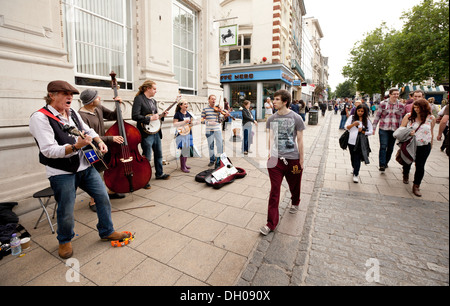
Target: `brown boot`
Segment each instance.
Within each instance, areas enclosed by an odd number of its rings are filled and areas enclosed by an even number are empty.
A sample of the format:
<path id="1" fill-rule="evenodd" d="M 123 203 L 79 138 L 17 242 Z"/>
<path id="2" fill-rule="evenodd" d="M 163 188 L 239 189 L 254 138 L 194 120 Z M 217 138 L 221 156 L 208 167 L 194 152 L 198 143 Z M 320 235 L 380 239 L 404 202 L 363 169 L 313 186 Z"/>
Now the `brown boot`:
<path id="1" fill-rule="evenodd" d="M 121 241 L 127 238 L 130 238 L 130 235 L 126 233 L 122 233 L 114 232 L 114 233 L 107 237 L 102 239 L 102 240 L 107 241 Z"/>
<path id="2" fill-rule="evenodd" d="M 422 197 L 422 194 L 420 192 L 420 187 L 419 185 L 415 185 L 414 183 L 413 188 L 412 190 L 414 195 L 418 197 Z"/>
<path id="3" fill-rule="evenodd" d="M 58 253 L 60 257 L 60 258 L 64 259 L 68 259 L 72 257 L 73 255 L 73 251 L 72 247 L 71 242 L 68 243 L 59 245 L 59 249 Z"/>
<path id="4" fill-rule="evenodd" d="M 403 183 L 405 184 L 409 184 L 409 175 L 403 175 Z"/>

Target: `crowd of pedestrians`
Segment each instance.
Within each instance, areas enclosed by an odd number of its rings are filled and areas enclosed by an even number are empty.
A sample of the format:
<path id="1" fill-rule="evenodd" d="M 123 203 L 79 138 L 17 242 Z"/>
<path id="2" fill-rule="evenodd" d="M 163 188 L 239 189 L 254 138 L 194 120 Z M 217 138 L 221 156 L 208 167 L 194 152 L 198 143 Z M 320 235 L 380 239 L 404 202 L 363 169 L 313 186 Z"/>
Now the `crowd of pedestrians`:
<path id="1" fill-rule="evenodd" d="M 425 94 L 421 89 L 410 93 L 408 101 L 400 99 L 400 91 L 396 88 L 389 90 L 389 96 L 378 104 L 359 100 L 354 101 L 348 98 L 334 103 L 334 112 L 336 116 L 339 112 L 341 117 L 339 129 L 349 131 L 348 143 L 353 171 L 353 182 L 360 183 L 359 176 L 361 162 L 369 163 L 368 156 L 371 152 L 369 141 L 369 136 L 376 135 L 378 130 L 380 146 L 378 154 L 379 172 L 384 173 L 389 167 L 389 163 L 393 159 L 396 142 L 399 147 L 395 160 L 403 166 L 403 182 L 408 185 L 412 165 L 415 164 L 415 171 L 412 192 L 416 197 L 422 197 L 420 187 L 425 175 L 425 167 L 433 146 L 435 137 L 434 132 L 436 123 L 440 123 L 437 141 L 444 141 L 440 148 L 442 152 L 446 150 L 449 155 L 448 139 L 449 123 L 447 100 L 442 100 L 442 109 L 436 104 L 434 98 L 425 99 Z M 372 121 L 369 116 L 375 116 Z"/>

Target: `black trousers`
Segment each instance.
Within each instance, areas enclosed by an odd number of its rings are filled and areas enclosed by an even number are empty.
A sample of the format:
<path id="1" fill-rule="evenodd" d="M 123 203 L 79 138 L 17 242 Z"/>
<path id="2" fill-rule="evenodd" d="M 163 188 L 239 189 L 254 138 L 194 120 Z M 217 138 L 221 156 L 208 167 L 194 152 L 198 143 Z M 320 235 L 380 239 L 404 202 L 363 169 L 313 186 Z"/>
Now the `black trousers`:
<path id="1" fill-rule="evenodd" d="M 416 166 L 416 170 L 414 178 L 414 184 L 420 186 L 425 174 L 425 165 L 427 160 L 431 153 L 431 144 L 429 144 L 425 146 L 421 146 L 417 147 L 415 165 Z M 410 174 L 410 169 L 411 171 L 412 164 L 410 165 L 403 166 L 403 175 L 406 176 Z"/>
<path id="2" fill-rule="evenodd" d="M 355 145 L 350 145 L 349 143 L 348 147 L 349 151 L 350 151 L 352 167 L 353 167 L 353 175 L 355 176 L 359 176 L 360 168 L 361 168 L 362 156 L 361 150 L 356 150 L 355 152 Z"/>

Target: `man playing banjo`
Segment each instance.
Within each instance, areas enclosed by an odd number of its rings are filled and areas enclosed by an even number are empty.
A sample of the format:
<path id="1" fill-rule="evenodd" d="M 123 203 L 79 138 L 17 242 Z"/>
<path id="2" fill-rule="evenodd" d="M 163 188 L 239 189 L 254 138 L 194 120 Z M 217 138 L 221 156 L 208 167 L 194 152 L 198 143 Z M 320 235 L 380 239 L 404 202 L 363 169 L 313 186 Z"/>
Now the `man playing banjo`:
<path id="1" fill-rule="evenodd" d="M 145 127 L 153 121 L 163 120 L 168 114 L 167 110 L 160 116 L 158 113 L 157 103 L 154 98 L 157 92 L 156 83 L 152 81 L 146 81 L 139 89 L 139 91 L 135 98 L 132 110 L 132 119 L 137 122 L 137 128 L 141 133 L 143 154 L 151 163 L 152 155 L 152 149 L 153 151 L 155 160 L 154 161 L 157 180 L 166 180 L 170 178 L 170 175 L 164 174 L 163 169 L 162 137 L 162 132 L 160 129 L 154 133 L 150 134 Z M 145 188 L 150 190 L 150 181 Z"/>

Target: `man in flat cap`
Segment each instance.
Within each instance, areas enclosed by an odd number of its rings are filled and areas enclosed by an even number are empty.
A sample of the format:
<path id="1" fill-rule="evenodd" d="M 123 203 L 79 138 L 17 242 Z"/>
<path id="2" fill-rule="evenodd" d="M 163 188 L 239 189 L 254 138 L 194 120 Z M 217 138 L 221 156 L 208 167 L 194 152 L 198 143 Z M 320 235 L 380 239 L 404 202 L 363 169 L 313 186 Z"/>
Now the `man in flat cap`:
<path id="1" fill-rule="evenodd" d="M 97 228 L 101 239 L 114 241 L 129 238 L 127 234 L 115 232 L 111 216 L 111 206 L 105 186 L 98 172 L 84 157 L 81 149 L 93 141 L 97 142 L 102 153 L 106 153 L 108 149 L 106 145 L 95 131 L 85 124 L 78 113 L 71 108 L 74 94 L 79 94 L 78 90 L 65 81 L 55 81 L 48 84 L 46 100 L 47 105 L 33 114 L 30 119 L 30 131 L 36 141 L 40 151 L 39 158 L 40 162 L 45 165 L 48 178 L 58 204 L 57 213 L 57 238 L 59 242 L 59 255 L 63 260 L 72 257 L 73 253 L 71 241 L 75 235 L 74 230 L 74 209 L 77 187 L 81 188 L 94 198 L 97 205 L 97 211 L 98 221 Z M 84 138 L 71 135 L 68 131 L 67 126 L 75 127 L 84 134 Z"/>
<path id="2" fill-rule="evenodd" d="M 106 144 L 109 147 L 115 143 L 120 145 L 125 142 L 123 136 L 105 136 L 105 131 L 104 120 L 117 120 L 117 111 L 112 111 L 101 104 L 101 98 L 99 95 L 97 90 L 93 89 L 86 89 L 81 93 L 80 98 L 83 105 L 79 112 L 80 115 L 84 122 L 95 131 Z M 125 198 L 126 195 L 108 192 L 110 199 L 120 199 Z M 96 213 L 96 207 L 95 200 L 91 197 L 89 208 Z M 123 103 L 119 96 L 115 100 Z"/>

